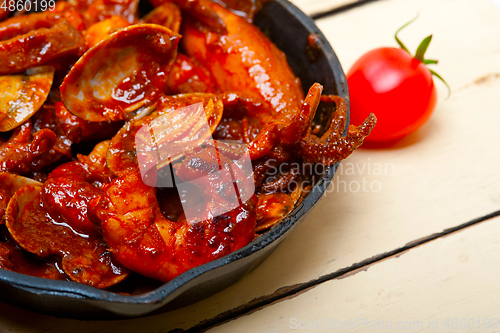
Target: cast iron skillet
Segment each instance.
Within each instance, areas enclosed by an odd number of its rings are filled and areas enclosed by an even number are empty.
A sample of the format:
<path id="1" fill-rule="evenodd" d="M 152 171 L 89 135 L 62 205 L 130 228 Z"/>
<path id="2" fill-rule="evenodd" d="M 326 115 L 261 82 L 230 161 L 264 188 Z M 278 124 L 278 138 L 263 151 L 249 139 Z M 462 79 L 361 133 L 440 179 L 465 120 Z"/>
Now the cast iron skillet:
<path id="1" fill-rule="evenodd" d="M 125 316 L 131 317 L 144 315 L 159 309 L 166 311 L 198 301 L 220 291 L 234 283 L 258 266 L 306 216 L 321 197 L 336 171 L 338 164 L 325 169 L 309 195 L 296 207 L 287 218 L 247 246 L 225 257 L 187 271 L 173 280 L 150 292 L 139 296 L 127 296 L 73 282 L 49 280 L 20 274 L 0 269 L 0 298 L 8 303 L 39 312 L 61 317 L 85 319 L 110 319 Z M 348 90 L 344 73 L 333 50 L 312 20 L 291 4 L 285 0 L 277 0 L 266 3 L 255 19 L 255 23 L 282 50 L 287 54 L 287 58 L 296 75 L 301 79 L 305 92 L 315 82 L 321 83 L 325 89 L 324 93 L 340 95 L 348 101 Z M 324 127 L 324 123 L 332 110 L 319 109 L 315 121 Z M 319 38 L 318 48 L 309 48 L 307 40 L 309 34 L 317 34 Z"/>

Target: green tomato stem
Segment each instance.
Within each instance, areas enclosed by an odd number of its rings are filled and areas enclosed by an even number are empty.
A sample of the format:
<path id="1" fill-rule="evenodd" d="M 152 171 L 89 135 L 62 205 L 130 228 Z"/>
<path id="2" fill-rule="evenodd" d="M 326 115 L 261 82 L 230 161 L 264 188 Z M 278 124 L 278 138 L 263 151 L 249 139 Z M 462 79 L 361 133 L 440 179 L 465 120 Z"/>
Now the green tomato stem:
<path id="1" fill-rule="evenodd" d="M 420 44 L 417 49 L 415 56 L 416 59 L 422 62 L 424 62 L 424 56 L 430 43 L 432 39 L 432 35 L 426 37 Z"/>
<path id="2" fill-rule="evenodd" d="M 416 17 L 411 20 L 398 29 L 395 34 L 395 38 L 399 46 L 404 50 L 410 54 L 411 54 L 410 52 L 398 37 L 398 33 L 407 26 L 413 22 L 418 18 L 419 14 L 418 12 L 416 16 Z"/>
<path id="3" fill-rule="evenodd" d="M 447 99 L 449 98 L 451 94 L 451 90 L 449 86 L 445 80 L 437 73 L 434 71 L 430 69 L 429 70 L 433 76 L 434 76 L 441 80 L 446 86 L 448 90 L 448 94 L 446 98 Z"/>
<path id="4" fill-rule="evenodd" d="M 432 34 L 423 40 L 418 47 L 414 57 L 425 65 L 433 64 L 437 64 L 438 62 L 437 60 L 429 59 L 425 59 L 424 56 L 432 39 Z M 419 13 L 417 13 L 416 17 L 409 21 L 396 31 L 395 36 L 396 41 L 400 47 L 411 55 L 410 51 L 408 49 L 400 39 L 399 40 L 398 34 L 401 30 L 413 22 L 419 17 Z M 449 86 L 445 80 L 437 73 L 429 68 L 431 75 L 435 76 L 445 84 L 448 90 L 447 99 L 451 95 L 451 90 Z"/>

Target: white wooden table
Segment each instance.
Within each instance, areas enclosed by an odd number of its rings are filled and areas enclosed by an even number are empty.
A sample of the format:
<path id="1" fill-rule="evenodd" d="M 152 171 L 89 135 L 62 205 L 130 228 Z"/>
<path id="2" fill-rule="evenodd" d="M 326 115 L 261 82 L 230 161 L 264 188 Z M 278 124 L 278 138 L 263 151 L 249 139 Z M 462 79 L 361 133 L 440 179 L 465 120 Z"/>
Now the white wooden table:
<path id="1" fill-rule="evenodd" d="M 352 0 L 294 0 L 296 4 L 308 14 L 318 17 L 317 24 L 330 41 L 346 71 L 365 51 L 382 46 L 396 46 L 393 36 L 395 30 L 419 13 L 419 19 L 399 35 L 412 51 L 425 36 L 432 33 L 434 38 L 426 56 L 441 60 L 436 69 L 451 85 L 452 95 L 445 101 L 446 88 L 437 82 L 439 98 L 436 110 L 428 123 L 417 132 L 387 149 L 360 149 L 345 161 L 333 181 L 333 186 L 313 212 L 260 267 L 231 287 L 203 301 L 175 311 L 143 318 L 105 322 L 89 322 L 56 318 L 26 311 L 0 302 L 0 332 L 167 332 L 178 330 L 223 332 L 352 331 L 360 332 L 386 330 L 417 332 L 432 330 L 439 332 L 500 332 L 500 216 L 500 178 L 500 6 L 491 0 L 389 0 L 369 2 L 345 9 Z M 369 186 L 368 191 L 356 190 L 363 181 Z"/>

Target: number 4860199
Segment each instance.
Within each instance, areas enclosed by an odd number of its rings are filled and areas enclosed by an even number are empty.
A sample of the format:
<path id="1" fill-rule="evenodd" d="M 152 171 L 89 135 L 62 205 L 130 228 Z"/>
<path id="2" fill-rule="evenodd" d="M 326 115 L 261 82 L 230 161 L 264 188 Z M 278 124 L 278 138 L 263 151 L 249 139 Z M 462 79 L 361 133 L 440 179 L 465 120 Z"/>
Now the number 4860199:
<path id="1" fill-rule="evenodd" d="M 18 11 L 24 11 L 29 12 L 34 11 L 38 12 L 39 11 L 53 10 L 55 7 L 55 0 L 32 0 L 34 1 L 27 0 L 23 1 L 15 0 L 0 0 L 1 1 L 0 9 L 11 12 Z"/>

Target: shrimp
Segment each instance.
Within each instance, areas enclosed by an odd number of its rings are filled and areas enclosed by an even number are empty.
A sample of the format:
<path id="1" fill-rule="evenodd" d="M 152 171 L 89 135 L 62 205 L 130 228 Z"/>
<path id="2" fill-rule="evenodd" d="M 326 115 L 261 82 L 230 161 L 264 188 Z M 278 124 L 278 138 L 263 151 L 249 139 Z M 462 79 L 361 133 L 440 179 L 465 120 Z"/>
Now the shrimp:
<path id="1" fill-rule="evenodd" d="M 228 32 L 218 34 L 198 26 L 196 21 L 187 20 L 182 31 L 183 39 L 181 43 L 188 53 L 208 68 L 214 78 L 219 89 L 224 92 L 242 92 L 256 101 L 268 105 L 258 117 L 261 122 L 260 131 L 249 144 L 249 151 L 252 159 L 258 159 L 272 153 L 273 149 L 280 146 L 295 153 L 298 146 L 298 157 L 306 156 L 310 158 L 316 153 L 327 166 L 346 157 L 363 142 L 375 124 L 375 116 L 371 115 L 359 128 L 351 128 L 347 137 L 338 136 L 344 129 L 330 124 L 337 132 L 329 137 L 336 137 L 337 141 L 318 139 L 309 133 L 315 113 L 320 101 L 323 87 L 317 83 L 311 87 L 305 99 L 299 81 L 287 63 L 285 55 L 254 26 L 241 17 L 215 3 L 203 0 L 198 1 L 213 11 L 223 20 Z"/>
<path id="2" fill-rule="evenodd" d="M 228 210 L 231 199 L 226 196 L 226 190 L 233 188 L 232 178 L 218 173 L 219 170 L 226 170 L 230 160 L 215 149 L 203 149 L 186 154 L 186 158 L 174 167 L 179 178 L 185 182 L 195 178 L 199 179 L 199 189 L 205 199 L 195 210 L 203 213 L 212 205 L 217 205 L 215 211 L 226 208 L 226 212 L 195 222 L 182 218 L 177 222 L 168 220 L 161 212 L 155 188 L 143 183 L 140 172 L 132 170 L 114 180 L 106 186 L 104 194 L 91 202 L 89 213 L 95 224 L 99 224 L 103 235 L 111 251 L 119 262 L 126 267 L 147 276 L 166 282 L 187 270 L 221 257 L 246 245 L 254 238 L 256 218 L 255 208 L 257 204 L 255 194 L 234 208 Z"/>
<path id="3" fill-rule="evenodd" d="M 274 111 L 273 118 L 279 121 L 291 120 L 299 108 L 304 97 L 300 82 L 287 63 L 285 54 L 281 51 L 256 27 L 237 15 L 217 4 L 209 1 L 197 0 L 200 4 L 215 12 L 222 20 L 227 28 L 227 34 L 218 34 L 198 28 L 195 21 L 186 19 L 183 25 L 181 45 L 188 55 L 194 57 L 209 70 L 214 78 L 219 89 L 224 92 L 239 92 L 243 91 L 247 94 L 262 99 L 271 104 Z"/>

